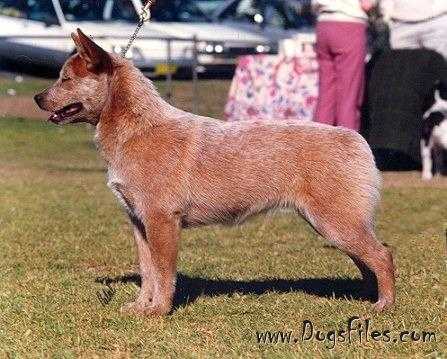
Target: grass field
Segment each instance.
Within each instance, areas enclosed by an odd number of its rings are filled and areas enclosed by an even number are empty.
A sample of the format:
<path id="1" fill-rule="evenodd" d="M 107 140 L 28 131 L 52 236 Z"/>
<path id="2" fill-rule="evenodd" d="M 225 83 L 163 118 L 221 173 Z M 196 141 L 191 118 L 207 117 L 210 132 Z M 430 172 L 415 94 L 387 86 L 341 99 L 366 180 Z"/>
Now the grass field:
<path id="1" fill-rule="evenodd" d="M 394 309 L 381 315 L 371 312 L 371 303 L 360 295 L 359 275 L 349 259 L 325 243 L 301 220 L 285 214 L 258 218 L 235 228 L 213 227 L 184 231 L 182 239 L 175 310 L 171 316 L 158 319 L 121 316 L 119 306 L 133 299 L 137 291 L 135 256 L 130 228 L 126 217 L 105 185 L 105 171 L 92 142 L 92 130 L 84 126 L 57 127 L 38 121 L 14 118 L 0 119 L 0 357 L 93 357 L 184 357 L 188 358 L 237 357 L 293 358 L 297 357 L 446 358 L 446 274 L 447 182 L 439 179 L 428 185 L 420 182 L 416 173 L 385 174 L 385 187 L 377 225 L 378 236 L 394 251 L 399 274 L 397 281 L 398 298 Z M 334 342 L 330 331 L 346 329 L 348 320 L 355 315 L 370 322 L 369 332 L 390 330 L 390 343 L 383 334 L 379 341 L 360 339 L 357 332 L 353 332 L 351 342 Z M 268 331 L 292 331 L 292 342 L 272 344 L 258 343 L 258 335 Z M 225 97 L 224 91 L 214 91 L 211 101 L 202 104 L 202 113 L 218 115 Z M 315 331 L 324 331 L 325 341 L 301 339 L 304 320 L 311 320 Z M 434 332 L 430 339 L 413 341 L 407 334 L 400 340 L 402 331 Z M 24 96 L 32 91 L 33 85 L 24 89 Z"/>
<path id="2" fill-rule="evenodd" d="M 24 77 L 26 78 L 20 82 L 16 82 L 12 76 L 5 77 L 0 74 L 0 119 L 2 116 L 2 106 L 11 111 L 10 115 L 28 117 L 31 112 L 33 117 L 44 118 L 45 114 L 36 108 L 32 100 L 32 96 L 48 86 L 54 81 L 45 79 Z M 200 80 L 198 87 L 198 112 L 201 114 L 211 116 L 218 118 L 223 118 L 223 112 L 230 84 L 230 80 Z M 192 83 L 188 81 L 173 81 L 172 92 L 172 104 L 185 110 L 192 111 L 193 91 Z M 166 97 L 167 91 L 167 85 L 165 81 L 159 80 L 156 84 L 162 96 Z M 15 96 L 5 96 L 10 89 L 15 90 Z"/>

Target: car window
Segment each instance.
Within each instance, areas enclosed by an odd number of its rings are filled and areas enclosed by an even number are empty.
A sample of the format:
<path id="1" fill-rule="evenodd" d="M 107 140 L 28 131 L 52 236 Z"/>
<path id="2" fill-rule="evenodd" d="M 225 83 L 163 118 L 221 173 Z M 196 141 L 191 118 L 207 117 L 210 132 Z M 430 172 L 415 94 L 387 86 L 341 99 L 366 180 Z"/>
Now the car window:
<path id="1" fill-rule="evenodd" d="M 289 27 L 293 28 L 312 27 L 315 25 L 316 20 L 315 16 L 311 10 L 311 4 L 309 0 L 301 0 L 299 1 L 296 0 L 292 1 L 283 1 L 283 9 L 284 13 L 288 20 Z M 300 7 L 305 9 L 301 9 L 301 14 L 300 11 Z"/>
<path id="2" fill-rule="evenodd" d="M 67 21 L 121 21 L 134 22 L 138 21 L 138 14 L 131 0 L 60 0 L 62 10 Z M 218 3 L 224 0 L 202 0 L 198 1 L 192 0 L 164 0 L 155 2 L 152 8 L 152 20 L 162 22 L 210 22 L 210 17 L 206 15 L 207 11 L 212 12 Z"/>
<path id="3" fill-rule="evenodd" d="M 162 1 L 156 1 L 152 9 L 152 17 L 154 21 L 165 22 L 210 22 L 211 20 L 209 16 L 201 9 L 200 4 L 193 0 L 166 0 Z"/>
<path id="4" fill-rule="evenodd" d="M 52 1 L 24 0 L 14 0 L 16 1 L 8 0 L 0 0 L 0 14 L 13 17 L 21 18 L 38 21 L 49 23 L 58 23 L 56 13 Z"/>
<path id="5" fill-rule="evenodd" d="M 8 0 L 0 0 L 0 15 L 8 16 L 12 17 L 21 18 L 25 18 L 27 17 L 26 12 L 26 2 L 24 1 Z"/>
<path id="6" fill-rule="evenodd" d="M 102 21 L 117 21 L 136 22 L 138 19 L 138 14 L 131 0 L 61 0 L 60 3 L 65 17 L 67 21 L 95 21 L 93 22 Z"/>
<path id="7" fill-rule="evenodd" d="M 111 16 L 111 20 L 122 20 L 130 22 L 134 22 L 138 21 L 138 15 L 132 2 L 128 0 L 116 0 L 111 2 L 113 2 L 113 4 Z"/>
<path id="8" fill-rule="evenodd" d="M 304 3 L 304 1 L 286 0 L 234 0 L 225 10 L 218 15 L 218 19 L 222 21 L 227 20 L 248 23 L 258 23 L 264 26 L 269 26 L 286 29 L 293 28 L 299 28 L 313 25 L 313 17 L 303 16 L 299 14 L 300 3 Z"/>
<path id="9" fill-rule="evenodd" d="M 195 3 L 200 10 L 208 16 L 212 16 L 215 12 L 226 0 L 196 0 Z"/>
<path id="10" fill-rule="evenodd" d="M 27 18 L 31 20 L 40 21 L 50 23 L 57 23 L 57 17 L 52 1 L 27 0 L 27 5 L 28 9 L 28 14 Z"/>
<path id="11" fill-rule="evenodd" d="M 263 12 L 259 2 L 255 0 L 239 0 L 234 2 L 218 17 L 222 20 L 233 20 L 241 22 L 246 22 L 250 23 L 254 22 L 256 14 L 261 15 Z"/>
<path id="12" fill-rule="evenodd" d="M 74 0 L 64 0 L 60 2 L 62 10 L 67 21 L 104 21 L 104 12 L 107 1 L 94 1 L 86 0 L 88 1 Z"/>
<path id="13" fill-rule="evenodd" d="M 266 25 L 281 28 L 287 28 L 288 26 L 288 20 L 285 13 L 284 12 L 282 7 L 269 4 L 266 4 L 263 10 L 264 16 L 264 21 Z"/>

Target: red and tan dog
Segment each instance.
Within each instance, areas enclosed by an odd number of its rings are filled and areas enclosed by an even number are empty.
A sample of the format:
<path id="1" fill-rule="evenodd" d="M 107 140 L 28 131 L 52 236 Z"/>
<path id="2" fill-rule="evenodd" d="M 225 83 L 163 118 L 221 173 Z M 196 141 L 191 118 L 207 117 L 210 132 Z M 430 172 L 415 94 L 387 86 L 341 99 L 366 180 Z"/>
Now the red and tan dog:
<path id="1" fill-rule="evenodd" d="M 72 37 L 76 44 L 78 53 L 71 57 L 63 67 L 60 79 L 50 88 L 34 97 L 42 109 L 52 112 L 50 120 L 58 124 L 86 122 L 96 125 L 96 141 L 108 168 L 109 186 L 127 210 L 133 224 L 140 265 L 142 284 L 138 299 L 122 308 L 125 312 L 160 315 L 170 312 L 175 288 L 177 250 L 181 228 L 218 223 L 239 223 L 253 215 L 277 208 L 289 208 L 305 217 L 321 235 L 351 257 L 360 270 L 367 285 L 378 283 L 378 299 L 374 309 L 382 310 L 392 305 L 395 298 L 393 261 L 390 252 L 374 237 L 374 213 L 379 197 L 380 178 L 368 145 L 359 135 L 349 130 L 304 122 L 253 122 L 225 123 L 209 118 L 194 115 L 172 107 L 161 98 L 150 81 L 128 61 L 106 52 L 79 30 Z"/>

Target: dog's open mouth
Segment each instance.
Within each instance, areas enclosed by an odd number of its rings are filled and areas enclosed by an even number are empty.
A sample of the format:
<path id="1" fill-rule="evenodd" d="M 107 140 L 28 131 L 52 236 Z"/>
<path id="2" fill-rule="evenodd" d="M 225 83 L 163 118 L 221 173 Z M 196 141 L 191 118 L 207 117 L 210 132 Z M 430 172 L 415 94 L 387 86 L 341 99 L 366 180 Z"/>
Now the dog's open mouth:
<path id="1" fill-rule="evenodd" d="M 79 113 L 83 108 L 83 104 L 79 102 L 78 102 L 66 106 L 61 109 L 56 111 L 49 117 L 49 121 L 50 121 L 56 124 L 60 124 L 66 122 L 71 117 Z"/>

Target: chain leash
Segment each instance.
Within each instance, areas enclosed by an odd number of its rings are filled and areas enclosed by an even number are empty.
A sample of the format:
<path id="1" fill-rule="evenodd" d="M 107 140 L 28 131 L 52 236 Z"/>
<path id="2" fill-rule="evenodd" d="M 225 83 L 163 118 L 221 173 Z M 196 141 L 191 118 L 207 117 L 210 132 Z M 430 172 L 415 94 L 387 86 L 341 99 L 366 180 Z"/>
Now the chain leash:
<path id="1" fill-rule="evenodd" d="M 150 7 L 151 7 L 154 0 L 148 0 L 146 4 L 147 5 L 144 5 L 140 14 L 140 18 L 136 28 L 134 32 L 131 36 L 126 46 L 121 52 L 121 57 L 125 58 L 127 53 L 135 40 L 137 37 L 139 32 L 143 26 L 145 22 L 149 22 L 151 18 L 151 14 Z"/>

